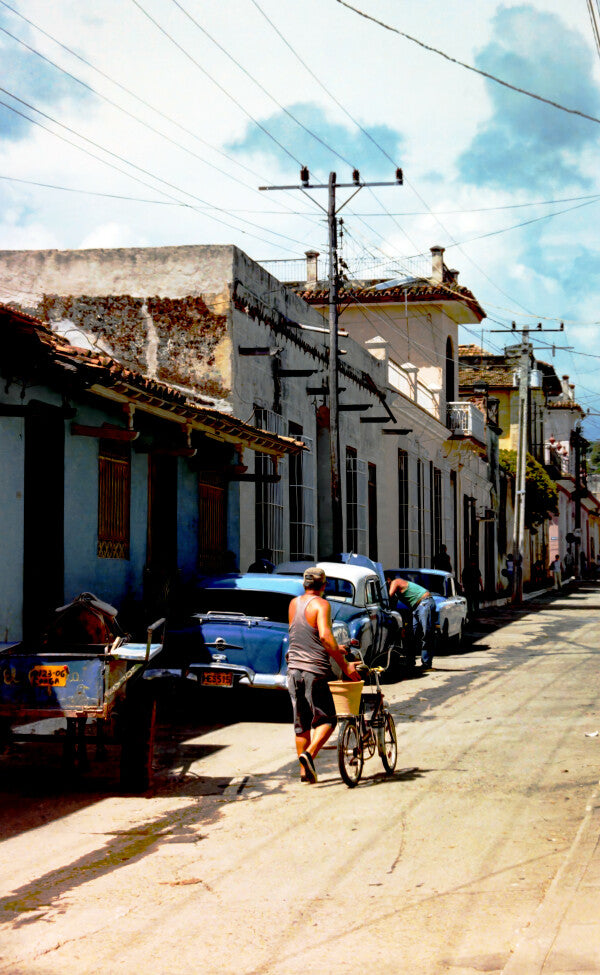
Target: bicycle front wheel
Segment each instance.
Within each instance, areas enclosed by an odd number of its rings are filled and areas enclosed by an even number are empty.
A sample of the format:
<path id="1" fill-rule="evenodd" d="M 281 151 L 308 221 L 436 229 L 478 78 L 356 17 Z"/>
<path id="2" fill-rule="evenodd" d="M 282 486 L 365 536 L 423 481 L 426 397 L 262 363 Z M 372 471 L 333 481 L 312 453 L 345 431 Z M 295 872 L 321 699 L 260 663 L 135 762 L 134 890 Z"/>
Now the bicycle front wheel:
<path id="1" fill-rule="evenodd" d="M 392 774 L 395 768 L 397 760 L 397 740 L 394 720 L 392 715 L 386 711 L 382 727 L 378 729 L 378 750 L 385 770 L 387 774 Z"/>
<path id="2" fill-rule="evenodd" d="M 348 787 L 352 788 L 356 786 L 361 778 L 364 761 L 363 748 L 358 726 L 355 719 L 345 719 L 342 723 L 339 731 L 337 748 L 339 769 L 342 778 Z"/>

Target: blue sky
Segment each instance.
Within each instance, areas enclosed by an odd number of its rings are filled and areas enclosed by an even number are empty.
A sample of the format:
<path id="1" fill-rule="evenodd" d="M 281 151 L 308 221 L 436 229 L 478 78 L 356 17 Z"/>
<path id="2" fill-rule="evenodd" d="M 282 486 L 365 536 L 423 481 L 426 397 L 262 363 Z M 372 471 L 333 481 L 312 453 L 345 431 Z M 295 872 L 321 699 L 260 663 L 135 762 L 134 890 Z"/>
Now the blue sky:
<path id="1" fill-rule="evenodd" d="M 561 111 L 493 83 L 359 17 L 332 0 L 307 0 L 302 4 L 268 0 L 233 0 L 217 5 L 181 0 L 189 18 L 170 0 L 139 0 L 143 11 L 130 0 L 95 0 L 93 8 L 68 0 L 50 7 L 46 0 L 11 0 L 10 5 L 47 32 L 46 36 L 1 5 L 0 25 L 98 91 L 95 95 L 0 31 L 2 86 L 67 126 L 41 119 L 55 135 L 0 106 L 0 248 L 154 245 L 184 243 L 236 243 L 255 259 L 300 259 L 309 247 L 325 253 L 326 236 L 322 212 L 301 194 L 263 194 L 257 186 L 297 182 L 299 162 L 323 180 L 332 168 L 346 182 L 354 165 L 366 179 L 393 180 L 395 163 L 404 167 L 405 186 L 362 192 L 345 211 L 345 257 L 384 275 L 401 272 L 435 243 L 446 247 L 446 262 L 460 271 L 460 282 L 471 288 L 489 315 L 482 328 L 462 336 L 501 349 L 504 337 L 491 332 L 508 324 L 567 323 L 561 343 L 574 349 L 555 353 L 556 371 L 569 374 L 584 407 L 600 412 L 600 243 L 597 232 L 600 202 L 583 198 L 600 192 L 597 170 L 600 124 Z M 362 9 L 454 57 L 557 102 L 600 118 L 600 65 L 585 4 L 564 4 L 563 0 L 532 0 L 528 4 L 473 0 L 363 0 Z M 48 33 L 101 70 L 101 75 L 47 37 Z M 588 434 L 600 437 L 600 417 L 589 418 Z M 0 100 L 39 118 L 2 93 Z"/>

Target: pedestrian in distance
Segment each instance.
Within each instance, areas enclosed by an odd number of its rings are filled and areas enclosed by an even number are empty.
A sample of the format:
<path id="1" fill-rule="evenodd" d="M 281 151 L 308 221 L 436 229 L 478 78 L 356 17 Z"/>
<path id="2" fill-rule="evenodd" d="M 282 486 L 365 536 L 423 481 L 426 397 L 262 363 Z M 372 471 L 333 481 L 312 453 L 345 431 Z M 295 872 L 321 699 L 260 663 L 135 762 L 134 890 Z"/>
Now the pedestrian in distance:
<path id="1" fill-rule="evenodd" d="M 318 780 L 314 761 L 318 753 L 331 735 L 337 723 L 334 702 L 328 682 L 333 679 L 332 660 L 336 662 L 346 677 L 353 682 L 361 679 L 355 663 L 346 660 L 344 647 L 338 645 L 332 630 L 330 605 L 323 596 L 327 580 L 324 571 L 316 566 L 305 570 L 303 576 L 304 594 L 293 599 L 289 607 L 289 646 L 286 658 L 288 667 L 287 684 L 292 703 L 297 754 L 301 769 L 300 780 L 312 784 Z"/>
<path id="2" fill-rule="evenodd" d="M 438 570 L 445 571 L 451 573 L 452 571 L 452 566 L 446 545 L 441 545 L 434 559 L 433 567 Z"/>
<path id="3" fill-rule="evenodd" d="M 574 557 L 570 548 L 568 548 L 564 558 L 564 564 L 565 578 L 570 578 L 574 576 L 575 570 L 575 562 Z"/>
<path id="4" fill-rule="evenodd" d="M 435 604 L 430 592 L 423 587 L 413 582 L 401 578 L 397 578 L 390 581 L 389 586 L 390 597 L 396 597 L 406 603 L 412 611 L 414 633 L 417 652 L 421 654 L 421 669 L 425 671 L 431 669 L 433 661 L 434 623 Z"/>
<path id="5" fill-rule="evenodd" d="M 504 573 L 507 579 L 508 587 L 508 591 L 512 593 L 514 584 L 514 561 L 512 553 L 508 553 L 506 559 L 506 567 Z"/>
<path id="6" fill-rule="evenodd" d="M 479 608 L 479 595 L 483 588 L 483 584 L 481 574 L 476 557 L 471 557 L 464 568 L 462 574 L 462 582 L 463 588 L 467 602 L 467 614 L 469 621 L 475 620 L 478 614 Z"/>
<path id="7" fill-rule="evenodd" d="M 551 562 L 550 569 L 553 577 L 554 589 L 559 591 L 562 587 L 562 570 L 560 558 L 557 555 L 554 560 Z"/>

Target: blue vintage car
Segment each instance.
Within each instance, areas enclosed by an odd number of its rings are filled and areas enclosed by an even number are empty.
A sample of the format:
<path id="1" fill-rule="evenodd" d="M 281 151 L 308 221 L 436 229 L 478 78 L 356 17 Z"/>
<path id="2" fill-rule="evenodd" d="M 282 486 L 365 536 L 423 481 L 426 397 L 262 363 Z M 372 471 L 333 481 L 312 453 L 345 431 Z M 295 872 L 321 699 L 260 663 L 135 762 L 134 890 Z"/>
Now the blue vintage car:
<path id="1" fill-rule="evenodd" d="M 465 598 L 458 594 L 455 580 L 452 574 L 442 570 L 425 569 L 397 568 L 385 570 L 385 577 L 390 578 L 401 578 L 414 582 L 428 590 L 434 599 L 436 616 L 435 620 L 436 630 L 436 636 L 442 645 L 446 645 L 452 640 L 457 646 L 461 643 L 466 622 L 467 610 L 467 603 Z M 398 605 L 402 605 L 400 599 Z"/>
<path id="2" fill-rule="evenodd" d="M 148 678 L 169 673 L 197 679 L 201 685 L 228 687 L 240 684 L 254 687 L 285 688 L 287 671 L 285 658 L 288 645 L 288 610 L 291 599 L 304 592 L 301 575 L 296 572 L 290 575 L 255 573 L 221 575 L 202 579 L 197 594 L 197 611 L 185 621 L 167 624 L 162 654 L 155 670 L 146 674 Z M 363 567 L 320 563 L 327 573 L 334 635 L 339 643 L 359 648 L 367 663 L 393 667 L 402 661 L 402 616 L 383 605 L 381 585 L 377 573 Z"/>
<path id="3" fill-rule="evenodd" d="M 348 628 L 351 648 L 359 649 L 366 663 L 385 667 L 389 676 L 398 675 L 400 669 L 407 670 L 414 668 L 415 659 L 412 644 L 411 613 L 402 607 L 398 611 L 391 608 L 382 567 L 365 556 L 343 553 L 339 557 L 340 561 L 323 561 L 315 563 L 325 571 L 327 581 L 325 595 L 330 602 L 334 624 L 345 624 Z M 293 562 L 280 564 L 274 571 L 278 575 L 300 576 L 306 566 L 312 563 Z"/>

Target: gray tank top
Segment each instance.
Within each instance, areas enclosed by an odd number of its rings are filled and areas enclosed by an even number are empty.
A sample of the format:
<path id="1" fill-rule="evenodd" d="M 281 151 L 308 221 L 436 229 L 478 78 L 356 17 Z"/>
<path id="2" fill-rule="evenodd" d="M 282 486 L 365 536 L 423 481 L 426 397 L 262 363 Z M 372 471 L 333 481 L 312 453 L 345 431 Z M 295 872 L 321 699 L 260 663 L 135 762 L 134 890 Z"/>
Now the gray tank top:
<path id="1" fill-rule="evenodd" d="M 289 627 L 289 647 L 286 657 L 289 669 L 296 669 L 331 678 L 333 674 L 331 667 L 331 657 L 322 645 L 317 628 L 310 625 L 306 619 L 305 612 L 312 599 L 317 598 L 313 596 L 304 603 L 301 596 L 296 605 L 296 611 Z"/>

